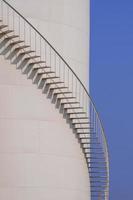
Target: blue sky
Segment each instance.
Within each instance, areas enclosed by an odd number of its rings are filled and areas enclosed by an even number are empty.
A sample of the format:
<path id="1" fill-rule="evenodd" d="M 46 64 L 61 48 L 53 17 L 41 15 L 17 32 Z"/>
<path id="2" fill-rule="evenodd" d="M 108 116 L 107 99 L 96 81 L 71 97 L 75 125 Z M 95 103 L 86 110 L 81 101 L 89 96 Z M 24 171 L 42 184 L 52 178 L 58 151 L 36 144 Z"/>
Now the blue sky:
<path id="1" fill-rule="evenodd" d="M 113 0 L 109 1 L 105 0 L 91 0 L 91 60 L 90 64 L 91 68 L 90 72 L 91 74 L 91 94 L 96 104 L 104 125 L 109 145 L 110 157 L 110 177 L 111 183 L 110 200 L 133 200 L 133 0 Z"/>

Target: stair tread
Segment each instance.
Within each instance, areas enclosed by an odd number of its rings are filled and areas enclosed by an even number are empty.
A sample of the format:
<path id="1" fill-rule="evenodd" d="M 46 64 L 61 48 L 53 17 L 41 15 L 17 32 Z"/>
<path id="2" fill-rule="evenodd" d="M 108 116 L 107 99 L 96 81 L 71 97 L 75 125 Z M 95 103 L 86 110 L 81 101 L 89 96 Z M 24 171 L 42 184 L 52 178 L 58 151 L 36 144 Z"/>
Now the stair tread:
<path id="1" fill-rule="evenodd" d="M 63 108 L 68 110 L 71 109 L 69 110 L 74 109 L 82 109 L 84 107 L 70 107 L 66 108 L 68 107 Z"/>
<path id="2" fill-rule="evenodd" d="M 88 166 L 88 169 L 105 169 L 106 171 L 107 167 L 103 166 Z"/>
<path id="3" fill-rule="evenodd" d="M 8 25 L 0 25 L 0 29 L 2 29 L 8 27 Z"/>
<path id="4" fill-rule="evenodd" d="M 2 32 L 1 31 L 0 35 L 5 35 L 9 33 L 14 32 L 13 30 L 7 30 Z"/>
<path id="5" fill-rule="evenodd" d="M 77 125 L 80 124 L 78 125 L 83 124 L 90 124 L 90 122 L 73 122 L 71 123 L 76 125 L 77 123 Z"/>
<path id="6" fill-rule="evenodd" d="M 3 40 L 8 40 L 19 37 L 18 35 L 13 35 L 11 36 L 7 37 Z"/>
<path id="7" fill-rule="evenodd" d="M 104 162 L 100 161 L 88 161 L 88 162 L 93 164 L 102 163 L 106 164 L 107 162 L 102 161 Z"/>
<path id="8" fill-rule="evenodd" d="M 61 100 L 68 99 L 75 99 L 77 97 L 58 97 L 58 99 L 63 99 Z"/>
<path id="9" fill-rule="evenodd" d="M 80 112 L 74 111 L 76 112 L 67 112 L 68 115 L 78 114 L 82 115 L 80 114 L 86 114 L 86 112 Z"/>
<path id="10" fill-rule="evenodd" d="M 98 185 L 92 185 L 89 187 L 96 188 L 106 188 L 108 186 L 104 185 L 106 186 Z"/>
<path id="11" fill-rule="evenodd" d="M 63 86 L 59 87 L 61 86 L 57 86 L 55 87 L 51 87 L 50 90 L 55 90 L 64 89 L 68 89 L 68 87 Z"/>
<path id="12" fill-rule="evenodd" d="M 27 48 L 31 47 L 28 45 L 24 45 L 22 46 L 16 47 L 15 50 L 16 51 Z"/>
<path id="13" fill-rule="evenodd" d="M 82 129 L 80 130 L 85 129 L 94 129 L 90 127 L 74 127 L 74 129 L 80 129 L 78 130 Z"/>
<path id="14" fill-rule="evenodd" d="M 41 57 L 36 55 L 34 56 L 30 56 L 24 59 L 24 60 L 28 60 L 33 59 Z"/>
<path id="15" fill-rule="evenodd" d="M 34 53 L 36 51 L 30 50 L 22 52 L 18 55 L 24 55 L 30 53 Z"/>
<path id="16" fill-rule="evenodd" d="M 61 102 L 61 104 L 79 104 L 81 102 Z"/>
<path id="17" fill-rule="evenodd" d="M 97 160 L 103 160 L 104 159 L 105 161 L 105 157 L 95 157 L 89 156 L 91 157 L 87 157 L 87 159 L 91 159 L 92 161 L 92 159 Z"/>
<path id="18" fill-rule="evenodd" d="M 34 61 L 36 62 L 31 62 L 30 65 L 35 64 L 47 63 L 45 62 L 47 61 Z"/>
<path id="19" fill-rule="evenodd" d="M 99 153 L 95 152 L 83 152 L 86 154 L 93 154 L 94 153 L 96 155 L 103 155 L 105 153 L 103 152 Z"/>
<path id="20" fill-rule="evenodd" d="M 65 82 L 58 81 L 58 82 L 46 83 L 46 85 L 50 85 L 59 84 L 61 84 Z M 51 89 L 53 89 L 52 87 Z"/>
<path id="21" fill-rule="evenodd" d="M 43 66 L 41 67 L 34 67 L 33 70 L 45 69 L 52 68 L 47 66 Z"/>
<path id="22" fill-rule="evenodd" d="M 71 119 L 88 119 L 88 117 L 74 117 L 70 116 Z"/>
<path id="23" fill-rule="evenodd" d="M 84 141 L 80 142 L 84 145 L 85 144 L 95 145 L 93 144 L 99 145 L 101 143 L 89 141 L 91 142 L 87 141 L 89 142 L 87 142 Z M 85 148 L 86 148 L 86 147 L 85 146 Z"/>
<path id="24" fill-rule="evenodd" d="M 10 43 L 10 45 L 14 45 L 17 44 L 25 42 L 22 40 L 18 40 L 20 41 L 15 41 Z"/>
<path id="25" fill-rule="evenodd" d="M 52 77 L 44 77 L 46 78 L 43 77 L 42 79 L 54 79 L 59 78 L 61 77 L 54 76 Z"/>
<path id="26" fill-rule="evenodd" d="M 77 132 L 77 134 L 82 135 L 95 135 L 95 133 L 87 132 Z"/>
<path id="27" fill-rule="evenodd" d="M 90 140 L 93 139 L 99 139 L 96 137 L 97 138 L 85 137 L 80 137 L 79 139 L 81 140 L 86 139 Z"/>
<path id="28" fill-rule="evenodd" d="M 54 92 L 54 95 L 67 94 L 72 94 L 72 92 L 66 91 L 62 91 L 60 92 Z M 57 89 L 58 89 L 58 88 L 57 87 Z"/>
<path id="29" fill-rule="evenodd" d="M 89 147 L 84 147 L 84 146 L 81 148 L 86 149 L 91 149 L 90 145 Z"/>
<path id="30" fill-rule="evenodd" d="M 38 72 L 38 75 L 48 74 L 52 74 L 56 72 L 52 71 L 46 71 L 44 72 Z"/>
<path id="31" fill-rule="evenodd" d="M 107 178 L 107 176 L 90 176 L 90 178 Z"/>

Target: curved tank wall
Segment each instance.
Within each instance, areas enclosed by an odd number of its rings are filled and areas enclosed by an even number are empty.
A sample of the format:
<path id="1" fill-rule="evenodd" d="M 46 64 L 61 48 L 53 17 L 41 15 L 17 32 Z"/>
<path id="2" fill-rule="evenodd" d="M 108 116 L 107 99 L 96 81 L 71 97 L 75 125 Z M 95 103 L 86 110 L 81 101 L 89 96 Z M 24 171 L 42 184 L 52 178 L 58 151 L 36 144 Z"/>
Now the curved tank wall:
<path id="1" fill-rule="evenodd" d="M 81 148 L 79 143 L 66 121 L 55 107 L 46 96 L 41 93 L 41 90 L 37 89 L 35 85 L 32 84 L 31 80 L 27 80 L 27 77 L 18 70 L 1 56 L 0 59 L 0 199 L 5 200 L 74 200 L 86 200 L 90 199 L 90 186 L 87 165 Z"/>
<path id="2" fill-rule="evenodd" d="M 7 0 L 12 5 L 26 17 L 46 38 L 65 59 L 71 67 L 76 73 L 88 89 L 89 82 L 88 80 L 89 74 L 89 51 L 88 53 L 89 47 L 89 0 L 32 0 Z"/>

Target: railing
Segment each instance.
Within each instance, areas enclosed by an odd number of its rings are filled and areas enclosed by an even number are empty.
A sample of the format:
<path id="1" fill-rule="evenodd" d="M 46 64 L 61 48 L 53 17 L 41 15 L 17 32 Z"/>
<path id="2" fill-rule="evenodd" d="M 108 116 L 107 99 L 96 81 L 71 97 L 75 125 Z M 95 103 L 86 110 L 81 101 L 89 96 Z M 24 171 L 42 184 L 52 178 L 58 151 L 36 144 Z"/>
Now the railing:
<path id="1" fill-rule="evenodd" d="M 13 30 L 15 35 L 19 35 L 19 39 L 24 41 L 26 45 L 29 45 L 31 50 L 33 50 L 37 53 L 35 54 L 39 56 L 41 61 L 46 61 L 46 65 L 51 67 L 51 71 L 54 71 L 56 75 L 60 77 L 60 81 L 64 82 L 64 85 L 68 87 L 69 91 L 71 91 L 73 96 L 73 98 L 74 96 L 79 103 L 80 101 L 80 105 L 86 113 L 86 116 L 93 126 L 94 131 L 96 134 L 100 143 L 102 149 L 103 149 L 106 165 L 106 170 L 107 176 L 106 187 L 104 193 L 105 199 L 108 200 L 109 198 L 109 166 L 108 149 L 106 140 L 103 127 L 99 117 L 98 113 L 95 108 L 95 106 L 92 100 L 85 87 L 82 83 L 81 81 L 75 73 L 67 63 L 62 57 L 55 49 L 38 31 L 32 24 L 28 21 L 16 10 L 7 2 L 4 0 L 0 0 L 0 19 L 2 19 L 2 23 L 8 25 L 8 30 Z"/>

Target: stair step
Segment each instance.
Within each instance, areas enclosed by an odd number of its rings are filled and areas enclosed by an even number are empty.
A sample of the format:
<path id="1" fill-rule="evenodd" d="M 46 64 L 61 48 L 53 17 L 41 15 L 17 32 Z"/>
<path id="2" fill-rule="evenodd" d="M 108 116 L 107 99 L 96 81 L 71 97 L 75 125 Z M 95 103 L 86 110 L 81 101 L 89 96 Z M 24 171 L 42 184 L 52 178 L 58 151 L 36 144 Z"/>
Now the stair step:
<path id="1" fill-rule="evenodd" d="M 93 137 L 93 138 L 89 136 L 88 137 L 84 136 L 86 137 L 81 137 L 78 139 L 90 139 L 88 140 L 94 139 L 98 139 L 98 137 Z M 80 134 L 79 133 L 79 135 L 80 135 Z M 89 135 L 89 134 L 88 133 L 88 135 Z"/>
<path id="2" fill-rule="evenodd" d="M 90 176 L 90 178 L 99 178 L 97 179 L 102 178 L 107 178 L 107 176 Z"/>
<path id="3" fill-rule="evenodd" d="M 74 104 L 79 104 L 81 102 L 61 102 L 62 105 L 66 105 L 69 104 L 67 105 Z"/>
<path id="4" fill-rule="evenodd" d="M 41 70 L 46 69 L 52 68 L 47 66 L 43 66 L 41 67 L 34 67 L 33 70 L 38 70 L 43 69 Z"/>
<path id="5" fill-rule="evenodd" d="M 101 188 L 102 189 L 106 189 L 107 187 L 107 185 L 105 184 L 101 184 L 101 185 L 94 183 L 96 184 L 91 185 L 93 184 L 90 185 L 91 188 L 95 188 L 100 189 Z"/>
<path id="6" fill-rule="evenodd" d="M 54 87 L 51 87 L 50 90 L 55 90 L 58 89 L 56 90 L 63 89 L 68 89 L 68 87 L 62 86 L 58 86 Z M 62 83 L 63 83 L 63 82 L 62 81 Z"/>
<path id="7" fill-rule="evenodd" d="M 54 95 L 67 94 L 72 94 L 72 92 L 67 91 L 63 91 L 61 92 L 54 92 Z M 57 89 L 58 89 L 58 88 L 57 87 Z"/>
<path id="8" fill-rule="evenodd" d="M 95 187 L 107 188 L 107 182 L 104 184 L 99 185 L 99 184 L 95 182 L 92 186 L 92 183 L 91 185 L 94 189 L 94 187 L 97 188 Z M 91 179 L 91 181 L 96 181 L 95 179 Z M 101 179 L 101 181 L 105 181 L 105 179 Z M 100 179 L 97 180 L 98 182 L 99 180 Z M 89 173 L 90 175 L 90 172 Z"/>
<path id="9" fill-rule="evenodd" d="M 56 79 L 61 77 L 54 76 L 52 77 L 44 77 L 46 78 L 43 77 L 42 79 Z"/>
<path id="10" fill-rule="evenodd" d="M 106 188 L 108 186 L 104 185 L 106 186 L 96 185 L 90 185 L 91 188 Z"/>
<path id="11" fill-rule="evenodd" d="M 70 116 L 75 114 L 82 115 L 84 114 L 85 116 L 86 112 L 82 112 L 74 111 L 76 112 L 72 111 L 74 112 L 70 111 L 72 112 L 68 112 L 66 113 Z"/>
<path id="12" fill-rule="evenodd" d="M 30 65 L 38 64 L 42 64 L 47 62 L 45 61 L 34 61 L 36 62 L 31 62 Z"/>
<path id="13" fill-rule="evenodd" d="M 7 28 L 9 26 L 7 25 L 0 25 L 0 29 Z"/>
<path id="14" fill-rule="evenodd" d="M 104 162 L 100 161 L 88 161 L 89 164 L 107 164 L 107 163 L 103 161 Z"/>
<path id="15" fill-rule="evenodd" d="M 52 71 L 46 71 L 44 72 L 38 72 L 38 75 L 48 74 L 52 74 L 56 72 Z"/>
<path id="16" fill-rule="evenodd" d="M 89 171 L 90 174 L 98 175 L 102 175 L 106 174 L 106 171 Z"/>
<path id="17" fill-rule="evenodd" d="M 79 134 L 96 134 L 96 132 L 76 132 Z"/>
<path id="18" fill-rule="evenodd" d="M 15 51 L 21 50 L 27 48 L 31 47 L 28 45 L 24 45 L 16 48 L 15 47 Z"/>
<path id="19" fill-rule="evenodd" d="M 78 135 L 88 135 L 86 136 L 91 135 L 96 135 L 93 133 L 87 133 L 89 132 L 85 133 L 83 132 L 81 133 L 77 132 Z"/>
<path id="20" fill-rule="evenodd" d="M 90 122 L 72 122 L 73 125 L 81 125 L 86 124 L 90 124 Z"/>
<path id="21" fill-rule="evenodd" d="M 99 153 L 95 152 L 83 152 L 86 154 L 93 154 L 94 153 L 96 155 L 104 155 L 104 152 Z"/>
<path id="22" fill-rule="evenodd" d="M 58 97 L 58 100 L 71 99 L 75 99 L 75 97 Z"/>
<path id="23" fill-rule="evenodd" d="M 9 40 L 19 37 L 18 35 L 13 35 L 11 36 L 7 37 L 3 40 Z"/>
<path id="24" fill-rule="evenodd" d="M 58 82 L 51 82 L 51 83 L 46 83 L 46 85 L 55 85 L 55 84 L 61 84 L 65 82 L 58 81 Z M 51 89 L 58 89 L 59 87 L 58 88 L 56 87 L 56 88 L 51 88 Z M 64 88 L 63 86 L 62 88 Z M 60 88 L 61 88 L 61 87 Z"/>
<path id="25" fill-rule="evenodd" d="M 0 36 L 2 35 L 3 36 L 9 33 L 14 32 L 13 30 L 7 30 L 2 32 L 1 31 Z"/>
<path id="26" fill-rule="evenodd" d="M 106 171 L 107 167 L 103 166 L 89 166 L 88 169 L 105 169 Z"/>
<path id="27" fill-rule="evenodd" d="M 87 143 L 82 145 L 84 149 L 85 150 L 89 150 L 87 149 L 91 150 L 90 146 L 91 147 L 93 145 L 98 145 L 99 147 L 100 143 L 92 142 L 89 143 L 89 146 L 90 144 L 89 148 L 86 146 L 85 148 L 84 145 L 88 145 Z M 100 159 L 105 159 L 103 157 Z M 94 141 L 95 141 L 95 140 L 94 139 Z M 99 157 L 98 158 L 99 160 Z"/>
<path id="28" fill-rule="evenodd" d="M 87 159 L 94 160 L 92 159 L 97 160 L 105 160 L 105 157 L 87 157 Z"/>
<path id="29" fill-rule="evenodd" d="M 90 182 L 92 185 L 92 183 L 96 185 L 99 183 L 102 183 L 102 185 L 105 184 L 103 185 L 107 184 L 106 185 L 108 184 L 108 180 L 106 179 L 96 179 L 90 178 Z"/>
<path id="30" fill-rule="evenodd" d="M 82 141 L 83 146 L 84 145 L 89 145 L 87 144 L 92 145 L 99 145 L 101 143 L 90 141 L 92 142 L 87 141 L 89 142 Z M 86 148 L 86 147 L 85 146 L 85 148 Z"/>
<path id="31" fill-rule="evenodd" d="M 84 130 L 85 129 L 89 129 L 90 130 L 94 128 L 88 127 L 74 127 L 74 129 Z"/>
<path id="32" fill-rule="evenodd" d="M 97 191 L 97 193 L 105 192 L 104 188 L 102 191 L 102 189 L 100 190 L 91 190 L 91 192 L 96 193 Z M 101 195 L 102 194 L 100 194 L 100 195 Z M 103 195 L 104 195 L 104 194 L 103 193 Z M 98 195 L 99 195 L 99 194 L 98 194 Z"/>
<path id="33" fill-rule="evenodd" d="M 102 148 L 101 147 L 97 148 L 99 147 L 92 147 L 89 149 L 94 150 L 101 150 Z"/>
<path id="34" fill-rule="evenodd" d="M 49 67 L 48 68 L 45 66 L 44 67 L 36 67 L 31 69 L 31 72 L 29 78 L 32 78 L 32 79 L 35 78 L 36 80 L 35 82 L 37 83 L 39 81 L 39 78 L 36 78 L 41 75 L 38 75 L 38 70 L 41 68 L 41 69 L 49 69 Z M 41 78 L 41 77 L 40 77 Z M 37 80 L 38 80 L 38 81 Z M 36 81 L 37 81 L 37 82 Z"/>
<path id="35" fill-rule="evenodd" d="M 28 60 L 33 59 L 41 57 L 36 55 L 35 56 L 31 56 L 24 59 L 24 60 Z"/>
<path id="36" fill-rule="evenodd" d="M 79 109 L 83 109 L 83 107 L 65 107 L 64 109 L 70 110 L 68 109 L 72 110 Z"/>
<path id="37" fill-rule="evenodd" d="M 90 180 L 91 183 L 108 183 L 108 181 L 104 180 Z"/>
<path id="38" fill-rule="evenodd" d="M 74 119 L 72 120 L 77 119 L 77 120 L 80 119 L 89 119 L 86 117 L 76 117 L 70 116 L 70 119 Z"/>
<path id="39" fill-rule="evenodd" d="M 21 40 L 18 41 L 12 42 L 8 45 L 13 46 L 17 44 L 25 42 Z"/>
<path id="40" fill-rule="evenodd" d="M 18 55 L 23 55 L 31 53 L 34 53 L 36 51 L 30 50 L 22 52 Z"/>
<path id="41" fill-rule="evenodd" d="M 85 129 L 93 130 L 93 127 L 90 126 L 90 124 L 82 124 L 82 122 L 79 122 L 79 124 L 77 123 L 78 124 L 73 124 L 73 125 L 77 130 L 78 128 L 82 130 L 83 129 L 87 130 Z M 80 125 L 80 126 L 79 127 L 79 125 Z M 86 127 L 86 125 L 87 125 L 87 126 Z"/>
<path id="42" fill-rule="evenodd" d="M 89 149 L 91 149 L 90 145 L 89 147 L 83 147 L 85 146 L 81 147 L 86 150 L 87 149 L 91 150 Z M 88 143 L 87 142 L 87 144 L 88 144 Z"/>
<path id="43" fill-rule="evenodd" d="M 94 198 L 99 199 L 100 197 L 100 200 L 103 200 L 103 197 L 105 200 L 106 194 L 102 193 L 99 194 L 101 195 L 97 194 L 91 194 L 91 198 Z"/>
<path id="44" fill-rule="evenodd" d="M 93 139 L 91 140 L 98 139 L 98 137 L 94 136 L 96 137 L 91 137 L 90 138 L 89 133 L 87 137 L 85 135 L 84 138 L 82 133 L 81 135 L 83 136 L 78 139 L 89 139 L 89 140 Z M 80 135 L 80 134 L 79 133 L 79 135 Z"/>

